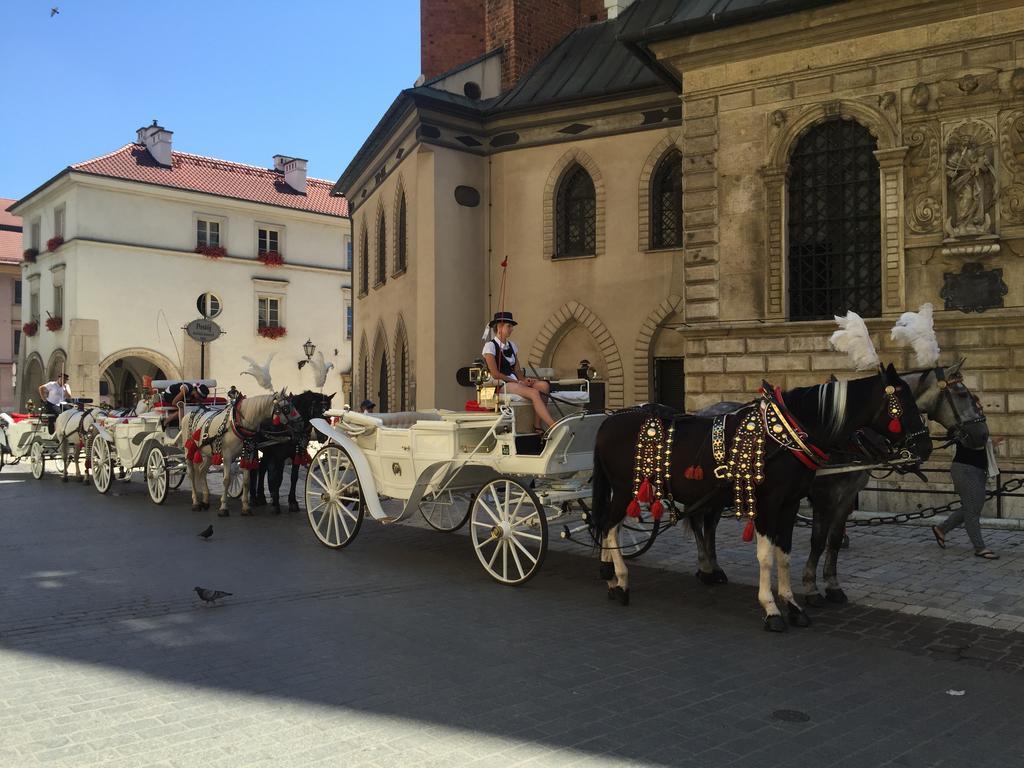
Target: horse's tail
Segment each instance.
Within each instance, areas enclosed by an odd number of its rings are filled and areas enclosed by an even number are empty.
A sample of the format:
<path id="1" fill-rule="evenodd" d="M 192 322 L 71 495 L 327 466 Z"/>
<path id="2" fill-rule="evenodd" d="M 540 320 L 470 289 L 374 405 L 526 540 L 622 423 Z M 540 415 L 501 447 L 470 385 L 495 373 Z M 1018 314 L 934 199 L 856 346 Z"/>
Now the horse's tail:
<path id="1" fill-rule="evenodd" d="M 610 513 L 612 488 L 608 474 L 602 459 L 599 442 L 595 442 L 592 481 L 592 501 L 590 513 L 588 519 L 588 526 L 595 542 L 599 543 L 607 532 Z"/>

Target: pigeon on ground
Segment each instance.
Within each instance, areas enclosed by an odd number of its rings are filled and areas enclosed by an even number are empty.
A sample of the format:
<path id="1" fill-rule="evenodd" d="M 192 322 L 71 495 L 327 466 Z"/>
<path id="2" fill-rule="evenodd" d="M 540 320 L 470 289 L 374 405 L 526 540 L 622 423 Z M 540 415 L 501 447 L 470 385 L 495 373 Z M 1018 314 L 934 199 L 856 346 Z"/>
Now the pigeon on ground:
<path id="1" fill-rule="evenodd" d="M 212 604 L 217 600 L 232 595 L 232 593 L 218 590 L 207 589 L 197 586 L 193 589 L 204 603 Z"/>
<path id="2" fill-rule="evenodd" d="M 210 539 L 213 534 L 213 526 L 209 525 L 208 527 L 198 534 L 198 536 L 206 540 Z"/>

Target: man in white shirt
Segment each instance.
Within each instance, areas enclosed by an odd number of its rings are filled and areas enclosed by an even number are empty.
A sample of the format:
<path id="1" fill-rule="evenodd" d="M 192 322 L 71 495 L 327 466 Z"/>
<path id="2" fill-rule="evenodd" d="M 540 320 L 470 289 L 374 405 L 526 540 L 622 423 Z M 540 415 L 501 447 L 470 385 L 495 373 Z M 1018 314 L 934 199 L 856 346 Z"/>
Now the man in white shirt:
<path id="1" fill-rule="evenodd" d="M 55 380 L 41 385 L 38 390 L 40 399 L 41 406 L 44 412 L 55 414 L 59 413 L 59 404 L 65 401 L 71 399 L 72 395 L 68 385 L 69 377 L 66 373 L 60 373 Z"/>

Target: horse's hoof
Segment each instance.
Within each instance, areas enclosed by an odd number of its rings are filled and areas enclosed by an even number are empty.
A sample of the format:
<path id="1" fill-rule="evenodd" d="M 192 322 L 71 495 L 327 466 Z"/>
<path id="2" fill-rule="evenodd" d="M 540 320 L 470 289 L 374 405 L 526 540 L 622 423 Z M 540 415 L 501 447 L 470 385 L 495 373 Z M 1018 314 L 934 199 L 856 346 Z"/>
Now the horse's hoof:
<path id="1" fill-rule="evenodd" d="M 282 510 L 279 504 L 274 504 L 272 510 L 274 515 L 280 515 Z"/>
<path id="2" fill-rule="evenodd" d="M 781 615 L 766 615 L 764 618 L 764 630 L 772 632 L 781 633 L 787 631 L 787 624 Z"/>
<path id="3" fill-rule="evenodd" d="M 695 573 L 695 577 L 704 585 L 709 586 L 716 584 L 714 577 L 712 573 L 708 573 L 699 570 Z"/>
<path id="4" fill-rule="evenodd" d="M 826 605 L 826 600 L 816 590 L 805 594 L 804 599 L 805 604 L 809 606 L 820 607 Z"/>
<path id="5" fill-rule="evenodd" d="M 629 590 L 621 587 L 615 587 L 608 590 L 608 600 L 618 601 L 621 606 L 629 606 Z"/>
<path id="6" fill-rule="evenodd" d="M 197 503 L 192 505 L 191 510 L 194 511 L 203 511 L 204 507 L 201 503 Z"/>
<path id="7" fill-rule="evenodd" d="M 826 588 L 826 600 L 835 604 L 844 604 L 848 602 L 848 598 L 845 593 L 841 588 Z"/>
<path id="8" fill-rule="evenodd" d="M 247 509 L 243 509 L 241 512 L 241 516 L 254 516 L 254 514 L 251 510 Z"/>
<path id="9" fill-rule="evenodd" d="M 67 476 L 63 476 L 61 480 L 61 482 L 66 483 L 70 480 L 69 479 Z"/>
<path id="10" fill-rule="evenodd" d="M 300 507 L 297 501 L 290 500 L 288 503 L 288 508 L 289 512 L 300 512 Z"/>
<path id="11" fill-rule="evenodd" d="M 728 584 L 728 578 L 725 572 L 720 568 L 716 568 L 711 575 L 713 579 L 713 584 Z"/>
<path id="12" fill-rule="evenodd" d="M 810 626 L 811 622 L 810 618 L 806 612 L 799 606 L 794 603 L 788 603 L 788 617 L 789 624 L 795 627 L 806 627 Z"/>
<path id="13" fill-rule="evenodd" d="M 230 516 L 230 512 L 227 510 L 221 510 L 217 512 L 219 518 L 220 517 L 226 517 Z"/>
<path id="14" fill-rule="evenodd" d="M 268 503 L 265 497 L 258 497 L 251 502 L 251 506 L 256 507 L 260 506 L 264 506 Z"/>

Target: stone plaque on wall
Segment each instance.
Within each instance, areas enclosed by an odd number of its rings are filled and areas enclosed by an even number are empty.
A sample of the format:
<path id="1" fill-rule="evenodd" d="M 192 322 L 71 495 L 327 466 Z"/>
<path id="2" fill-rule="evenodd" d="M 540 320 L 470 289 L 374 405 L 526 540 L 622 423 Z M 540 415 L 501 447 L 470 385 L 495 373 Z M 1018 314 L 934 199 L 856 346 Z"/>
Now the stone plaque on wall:
<path id="1" fill-rule="evenodd" d="M 1000 308 L 1004 306 L 1004 297 L 1008 292 L 1008 287 L 1002 279 L 1003 269 L 985 270 L 981 263 L 968 263 L 963 265 L 960 273 L 944 273 L 944 284 L 939 296 L 945 300 L 945 310 L 956 309 L 964 313 L 981 312 L 991 308 Z"/>

